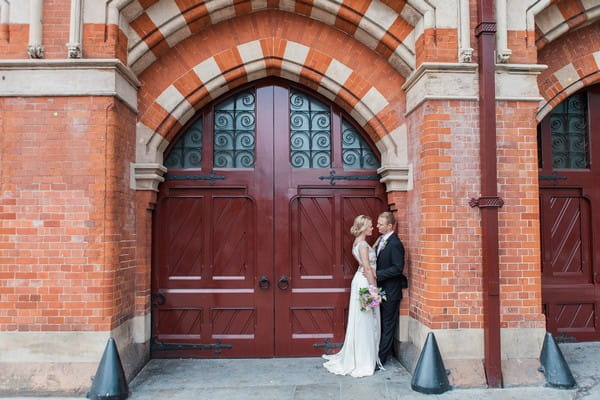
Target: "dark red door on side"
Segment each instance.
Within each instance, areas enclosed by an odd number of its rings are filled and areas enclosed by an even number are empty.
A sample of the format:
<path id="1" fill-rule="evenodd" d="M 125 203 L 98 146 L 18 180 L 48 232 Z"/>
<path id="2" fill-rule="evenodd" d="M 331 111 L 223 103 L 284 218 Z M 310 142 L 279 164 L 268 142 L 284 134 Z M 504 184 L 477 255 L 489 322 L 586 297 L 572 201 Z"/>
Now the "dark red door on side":
<path id="1" fill-rule="evenodd" d="M 254 164 L 244 168 L 215 168 L 216 157 L 213 153 L 216 124 L 213 107 L 202 111 L 202 169 L 170 169 L 168 179 L 161 185 L 154 219 L 153 288 L 153 357 L 256 357 L 317 355 L 343 342 L 350 281 L 357 267 L 351 253 L 352 238 L 348 231 L 355 215 L 362 213 L 375 217 L 386 207 L 383 187 L 374 176 L 375 169 L 344 169 L 342 161 L 341 134 L 342 112 L 330 104 L 331 128 L 331 162 L 327 167 L 296 168 L 290 162 L 290 86 L 283 82 L 266 81 L 248 89 L 255 92 L 256 131 Z M 348 175 L 367 179 L 347 179 Z"/>
<path id="2" fill-rule="evenodd" d="M 540 203 L 542 258 L 542 298 L 547 321 L 547 329 L 560 340 L 575 341 L 600 340 L 600 241 L 600 147 L 598 138 L 600 134 L 600 87 L 596 86 L 572 96 L 561 104 L 540 123 L 541 158 L 540 181 Z"/>

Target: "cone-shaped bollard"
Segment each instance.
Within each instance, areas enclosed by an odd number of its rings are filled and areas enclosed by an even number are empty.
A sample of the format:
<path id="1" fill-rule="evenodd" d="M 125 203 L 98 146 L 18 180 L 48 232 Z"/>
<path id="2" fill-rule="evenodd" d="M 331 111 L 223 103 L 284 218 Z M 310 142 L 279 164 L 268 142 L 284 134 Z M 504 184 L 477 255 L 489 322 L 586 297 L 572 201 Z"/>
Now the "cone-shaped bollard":
<path id="1" fill-rule="evenodd" d="M 110 338 L 107 344 L 95 376 L 94 375 L 92 387 L 86 396 L 92 400 L 120 400 L 127 399 L 129 392 L 127 383 L 124 372 L 114 339 Z"/>
<path id="2" fill-rule="evenodd" d="M 551 333 L 547 332 L 543 344 L 540 356 L 541 369 L 545 376 L 547 382 L 550 386 L 567 389 L 576 386 L 576 382 L 567 363 L 566 362 L 562 353 L 555 341 Z"/>
<path id="3" fill-rule="evenodd" d="M 451 389 L 447 376 L 448 374 L 445 368 L 434 334 L 430 332 L 427 337 L 426 341 L 421 353 L 412 377 L 411 388 L 415 391 L 427 394 L 441 394 Z"/>

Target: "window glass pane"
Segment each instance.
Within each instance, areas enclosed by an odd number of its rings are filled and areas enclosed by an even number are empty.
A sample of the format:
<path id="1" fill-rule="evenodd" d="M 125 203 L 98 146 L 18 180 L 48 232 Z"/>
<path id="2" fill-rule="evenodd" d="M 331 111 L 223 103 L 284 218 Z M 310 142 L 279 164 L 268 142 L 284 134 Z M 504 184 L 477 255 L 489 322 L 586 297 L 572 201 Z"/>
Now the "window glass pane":
<path id="1" fill-rule="evenodd" d="M 330 111 L 329 107 L 309 96 L 294 90 L 290 90 L 290 163 L 293 168 L 329 168 L 331 165 L 331 135 L 330 131 L 331 121 Z"/>
<path id="2" fill-rule="evenodd" d="M 200 118 L 191 126 L 187 130 L 177 141 L 171 150 L 165 161 L 165 166 L 170 169 L 193 168 L 201 168 L 202 154 L 202 118 Z"/>
<path id="3" fill-rule="evenodd" d="M 342 144 L 344 168 L 372 169 L 376 169 L 380 167 L 379 162 L 368 145 L 352 125 L 345 120 L 342 120 Z"/>
<path id="4" fill-rule="evenodd" d="M 552 156 L 553 168 L 562 169 L 584 169 L 589 167 L 589 146 L 588 127 L 587 104 L 587 94 L 586 91 L 572 95 L 556 107 L 551 113 L 550 118 L 552 142 Z"/>
<path id="5" fill-rule="evenodd" d="M 215 106 L 214 117 L 214 167 L 219 168 L 250 168 L 254 167 L 255 157 L 255 148 L 256 106 L 254 90 L 248 90 L 226 100 Z"/>

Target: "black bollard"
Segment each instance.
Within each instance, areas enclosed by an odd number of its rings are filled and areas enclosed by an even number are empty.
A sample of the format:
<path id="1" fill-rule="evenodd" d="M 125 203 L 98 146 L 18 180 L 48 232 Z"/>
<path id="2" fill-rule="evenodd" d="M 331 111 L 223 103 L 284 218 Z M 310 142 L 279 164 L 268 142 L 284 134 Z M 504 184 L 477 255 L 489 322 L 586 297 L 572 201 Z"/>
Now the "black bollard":
<path id="1" fill-rule="evenodd" d="M 572 388 L 576 386 L 576 382 L 567 363 L 566 362 L 562 353 L 555 341 L 551 333 L 547 332 L 543 344 L 540 356 L 540 362 L 542 366 L 540 369 L 543 372 L 547 382 L 550 386 L 567 389 Z"/>
<path id="2" fill-rule="evenodd" d="M 429 332 L 426 341 L 421 353 L 412 377 L 411 388 L 415 391 L 427 394 L 441 394 L 451 389 L 448 379 L 448 373 L 445 368 L 434 334 Z"/>
<path id="3" fill-rule="evenodd" d="M 127 399 L 129 395 L 128 385 L 115 342 L 113 338 L 109 338 L 104 352 L 95 376 L 94 375 L 92 387 L 86 396 L 92 400 L 120 400 Z"/>

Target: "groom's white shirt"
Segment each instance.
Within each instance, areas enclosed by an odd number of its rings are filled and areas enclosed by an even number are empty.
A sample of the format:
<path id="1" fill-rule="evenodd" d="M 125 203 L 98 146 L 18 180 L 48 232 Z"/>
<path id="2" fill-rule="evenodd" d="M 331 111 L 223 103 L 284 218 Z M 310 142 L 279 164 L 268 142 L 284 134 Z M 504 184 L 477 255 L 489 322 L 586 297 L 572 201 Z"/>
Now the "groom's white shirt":
<path id="1" fill-rule="evenodd" d="M 388 240 L 388 238 L 392 235 L 393 231 L 391 231 L 384 235 L 383 235 L 379 241 L 377 248 L 376 254 L 379 255 L 380 252 L 383 247 L 383 243 Z"/>

